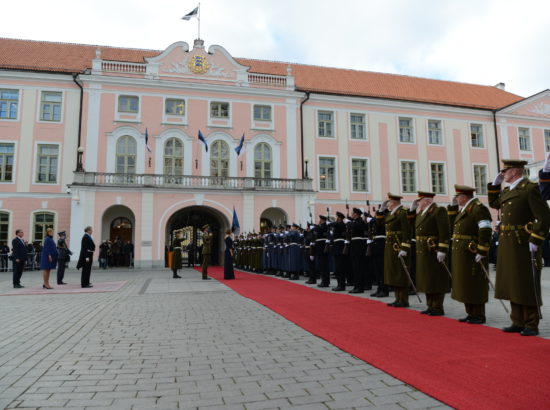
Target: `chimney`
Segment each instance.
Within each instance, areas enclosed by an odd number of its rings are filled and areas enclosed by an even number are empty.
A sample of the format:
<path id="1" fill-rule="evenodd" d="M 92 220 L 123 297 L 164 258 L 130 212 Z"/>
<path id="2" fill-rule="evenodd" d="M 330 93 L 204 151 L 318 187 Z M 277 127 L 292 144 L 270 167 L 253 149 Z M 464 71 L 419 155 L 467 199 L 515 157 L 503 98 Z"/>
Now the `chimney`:
<path id="1" fill-rule="evenodd" d="M 501 90 L 505 90 L 505 83 L 501 82 L 497 84 L 493 87 L 495 87 Z"/>

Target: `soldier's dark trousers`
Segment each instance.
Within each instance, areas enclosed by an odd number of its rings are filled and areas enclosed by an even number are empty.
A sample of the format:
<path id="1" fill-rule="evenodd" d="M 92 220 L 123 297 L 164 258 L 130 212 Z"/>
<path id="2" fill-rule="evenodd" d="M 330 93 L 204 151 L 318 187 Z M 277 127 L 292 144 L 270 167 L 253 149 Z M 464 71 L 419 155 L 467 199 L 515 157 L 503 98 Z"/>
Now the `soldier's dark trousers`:
<path id="1" fill-rule="evenodd" d="M 444 293 L 428 293 L 426 295 L 428 309 L 429 308 L 432 312 L 444 314 L 443 304 L 445 295 Z"/>
<path id="2" fill-rule="evenodd" d="M 485 304 L 469 304 L 465 303 L 465 308 L 467 315 L 473 317 L 485 320 L 486 319 L 485 312 Z"/>
<path id="3" fill-rule="evenodd" d="M 321 280 L 321 285 L 326 285 L 330 284 L 329 262 L 328 255 L 323 252 L 316 252 L 316 269 Z"/>
<path id="4" fill-rule="evenodd" d="M 208 267 L 210 260 L 210 254 L 203 254 L 202 257 L 202 277 L 205 278 L 207 277 L 208 273 Z"/>
<path id="5" fill-rule="evenodd" d="M 510 317 L 512 321 L 513 325 L 530 329 L 538 330 L 539 319 L 538 314 L 538 310 L 536 306 L 521 305 L 511 302 L 511 312 Z"/>
<path id="6" fill-rule="evenodd" d="M 344 266 L 345 268 L 345 261 L 346 257 L 343 255 L 336 255 L 334 256 L 335 264 L 335 274 L 337 281 L 337 286 L 343 288 L 345 288 L 346 282 Z"/>
<path id="7" fill-rule="evenodd" d="M 21 260 L 17 263 L 14 259 L 13 264 L 13 285 L 16 286 L 16 285 L 20 285 L 20 280 L 22 276 L 25 264 L 25 261 Z"/>
<path id="8" fill-rule="evenodd" d="M 358 255 L 351 255 L 351 262 L 353 274 L 353 283 L 354 289 L 361 290 L 361 291 L 365 290 L 365 284 L 366 268 L 365 259 L 367 258 L 360 254 Z"/>
<path id="9" fill-rule="evenodd" d="M 60 259 L 58 260 L 57 273 L 57 284 L 61 284 L 63 282 L 66 265 L 66 263 L 65 259 Z"/>
<path id="10" fill-rule="evenodd" d="M 384 254 L 380 255 L 375 255 L 371 257 L 371 264 L 374 277 L 374 281 L 377 282 L 378 287 L 378 291 L 383 292 L 388 292 L 388 287 L 384 283 Z"/>
<path id="11" fill-rule="evenodd" d="M 409 296 L 408 287 L 396 287 L 394 286 L 395 299 L 396 301 L 401 303 L 408 304 L 409 302 Z"/>

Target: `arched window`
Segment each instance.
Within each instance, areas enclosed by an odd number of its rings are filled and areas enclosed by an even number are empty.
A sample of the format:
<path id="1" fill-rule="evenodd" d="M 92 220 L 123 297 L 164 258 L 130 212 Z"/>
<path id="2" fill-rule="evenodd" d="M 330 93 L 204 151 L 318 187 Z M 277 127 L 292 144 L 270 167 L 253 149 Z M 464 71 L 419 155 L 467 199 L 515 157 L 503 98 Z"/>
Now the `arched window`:
<path id="1" fill-rule="evenodd" d="M 210 175 L 213 176 L 226 177 L 230 174 L 228 173 L 229 163 L 229 146 L 224 140 L 218 140 L 213 143 L 211 147 L 210 164 Z"/>
<path id="2" fill-rule="evenodd" d="M 254 168 L 255 178 L 272 178 L 272 151 L 270 146 L 266 143 L 260 143 L 255 146 L 254 153 Z"/>
<path id="3" fill-rule="evenodd" d="M 42 243 L 46 233 L 46 228 L 54 228 L 55 214 L 48 212 L 35 212 L 34 215 L 33 227 L 34 226 L 32 241 L 37 243 L 37 241 Z"/>
<path id="4" fill-rule="evenodd" d="M 137 148 L 135 139 L 132 137 L 127 135 L 118 139 L 116 147 L 116 172 L 123 174 L 135 174 L 136 170 L 136 158 Z"/>
<path id="5" fill-rule="evenodd" d="M 182 141 L 175 137 L 167 140 L 164 147 L 164 171 L 163 171 L 165 175 L 183 175 L 183 165 L 184 153 Z"/>
<path id="6" fill-rule="evenodd" d="M 5 212 L 0 212 L 0 244 L 5 244 L 9 246 L 9 213 Z"/>

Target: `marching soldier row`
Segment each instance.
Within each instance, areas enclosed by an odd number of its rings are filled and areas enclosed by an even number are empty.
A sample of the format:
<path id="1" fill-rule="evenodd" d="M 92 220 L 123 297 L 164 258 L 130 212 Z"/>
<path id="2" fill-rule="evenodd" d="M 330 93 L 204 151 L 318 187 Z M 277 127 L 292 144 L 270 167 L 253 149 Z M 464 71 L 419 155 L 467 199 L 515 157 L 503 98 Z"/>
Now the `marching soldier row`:
<path id="1" fill-rule="evenodd" d="M 319 279 L 318 287 L 328 287 L 330 283 L 330 271 L 334 272 L 338 284 L 332 291 L 345 291 L 347 286 L 354 286 L 348 293 L 362 293 L 377 282 L 378 290 L 370 296 L 385 297 L 391 287 L 395 294 L 395 300 L 387 305 L 398 308 L 409 307 L 409 295 L 420 291 L 426 295 L 426 308 L 420 313 L 432 316 L 444 316 L 444 295 L 452 289 L 451 297 L 465 305 L 466 316 L 459 321 L 474 324 L 486 323 L 485 307 L 489 286 L 494 286 L 496 299 L 510 300 L 512 324 L 503 331 L 528 336 L 537 335 L 542 301 L 540 285 L 541 263 L 540 247 L 550 229 L 550 209 L 541 196 L 538 184 L 531 182 L 523 175 L 526 161 L 514 160 L 503 160 L 504 165 L 494 182 L 488 185 L 488 197 L 490 206 L 500 211 L 499 251 L 497 257 L 496 284 L 492 284 L 488 272 L 488 254 L 492 233 L 492 219 L 488 208 L 474 196 L 475 188 L 455 184 L 456 193 L 452 204 L 445 208 L 434 202 L 435 193 L 419 191 L 418 196 L 409 210 L 401 204 L 401 196 L 389 193 L 386 201 L 371 214 L 354 207 L 350 218 L 337 211 L 335 222 L 327 223 L 327 216 L 320 215 L 318 225 L 311 224 L 304 229 L 297 225 L 276 227 L 264 235 L 252 233 L 240 236 L 235 242 L 237 267 L 282 276 L 296 281 L 302 273 L 308 277 L 307 283 L 314 284 Z M 509 185 L 502 190 L 501 183 L 505 182 Z"/>

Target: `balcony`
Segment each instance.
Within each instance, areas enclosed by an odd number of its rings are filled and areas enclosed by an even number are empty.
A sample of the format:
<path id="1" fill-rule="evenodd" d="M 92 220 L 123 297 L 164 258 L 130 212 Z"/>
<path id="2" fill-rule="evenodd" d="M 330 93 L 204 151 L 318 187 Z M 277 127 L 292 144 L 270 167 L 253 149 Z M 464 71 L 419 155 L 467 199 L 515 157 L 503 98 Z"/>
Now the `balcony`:
<path id="1" fill-rule="evenodd" d="M 130 188 L 180 189 L 187 190 L 264 191 L 305 192 L 312 192 L 312 179 L 291 179 L 269 178 L 234 177 L 196 176 L 184 175 L 180 176 L 157 174 L 131 174 L 84 172 L 74 172 L 73 186 L 84 186 Z"/>

